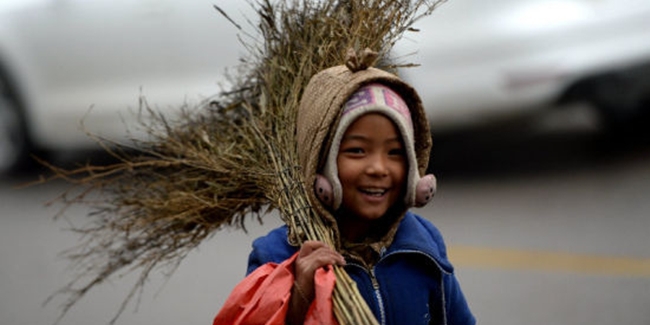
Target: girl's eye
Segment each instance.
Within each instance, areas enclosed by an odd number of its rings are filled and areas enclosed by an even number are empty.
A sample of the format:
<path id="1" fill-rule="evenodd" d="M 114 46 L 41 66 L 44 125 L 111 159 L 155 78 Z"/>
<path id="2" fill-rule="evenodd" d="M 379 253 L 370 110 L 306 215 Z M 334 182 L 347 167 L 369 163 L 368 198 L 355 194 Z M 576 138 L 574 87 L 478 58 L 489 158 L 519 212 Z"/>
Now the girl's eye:
<path id="1" fill-rule="evenodd" d="M 406 154 L 404 149 L 402 148 L 397 148 L 389 150 L 389 155 L 394 156 L 405 156 Z"/>
<path id="2" fill-rule="evenodd" d="M 348 148 L 343 148 L 341 151 L 341 152 L 353 154 L 361 154 L 365 151 L 362 148 L 358 147 L 350 147 Z"/>

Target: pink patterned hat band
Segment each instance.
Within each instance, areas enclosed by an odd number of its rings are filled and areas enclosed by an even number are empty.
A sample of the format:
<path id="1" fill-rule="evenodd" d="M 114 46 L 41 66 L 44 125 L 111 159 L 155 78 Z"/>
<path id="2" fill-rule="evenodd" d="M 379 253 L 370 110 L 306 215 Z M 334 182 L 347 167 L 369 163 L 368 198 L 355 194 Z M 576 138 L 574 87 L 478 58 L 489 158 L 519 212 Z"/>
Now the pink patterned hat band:
<path id="1" fill-rule="evenodd" d="M 383 107 L 391 109 L 398 113 L 408 125 L 411 130 L 413 129 L 412 121 L 410 111 L 404 100 L 393 90 L 381 84 L 373 83 L 375 84 L 369 84 L 360 88 L 348 99 L 343 108 L 342 117 L 360 108 L 377 107 Z"/>

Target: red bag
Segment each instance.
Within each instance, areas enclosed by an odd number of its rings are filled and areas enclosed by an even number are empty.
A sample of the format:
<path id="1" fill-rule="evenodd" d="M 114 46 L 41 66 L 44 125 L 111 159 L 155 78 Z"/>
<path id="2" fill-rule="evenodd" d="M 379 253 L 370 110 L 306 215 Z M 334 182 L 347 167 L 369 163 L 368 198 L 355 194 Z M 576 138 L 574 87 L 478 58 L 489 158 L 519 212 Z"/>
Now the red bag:
<path id="1" fill-rule="evenodd" d="M 293 266 L 298 254 L 297 253 L 280 264 L 274 263 L 265 263 L 250 274 L 235 287 L 214 320 L 212 325 L 251 325 L 255 324 L 276 325 L 284 325 L 291 295 L 291 289 L 294 283 Z M 333 313 L 332 300 L 332 294 L 335 283 L 335 276 L 331 268 L 321 268 L 315 272 L 315 297 L 308 311 L 304 325 L 338 325 Z"/>

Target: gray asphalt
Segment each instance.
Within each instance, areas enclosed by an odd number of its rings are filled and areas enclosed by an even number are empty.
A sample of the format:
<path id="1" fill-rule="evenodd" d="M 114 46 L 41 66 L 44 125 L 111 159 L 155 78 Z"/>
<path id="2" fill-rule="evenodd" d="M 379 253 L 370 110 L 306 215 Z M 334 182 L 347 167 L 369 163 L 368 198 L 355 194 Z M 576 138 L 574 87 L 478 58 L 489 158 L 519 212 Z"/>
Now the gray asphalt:
<path id="1" fill-rule="evenodd" d="M 454 134 L 435 135 L 432 169 L 439 176 L 439 192 L 433 203 L 417 212 L 433 221 L 441 230 L 449 246 L 452 262 L 456 261 L 457 273 L 470 305 L 482 325 L 542 324 L 599 325 L 621 324 L 650 325 L 650 215 L 650 136 L 614 138 L 603 134 L 587 123 L 553 123 L 551 128 L 539 116 L 534 122 L 519 121 L 506 125 Z M 87 207 L 73 207 L 58 222 L 51 219 L 59 207 L 43 205 L 66 189 L 61 182 L 15 190 L 15 185 L 33 178 L 34 174 L 0 180 L 0 325 L 50 325 L 57 317 L 64 299 L 59 297 L 43 307 L 45 299 L 73 278 L 69 263 L 59 254 L 79 242 L 76 235 L 65 230 L 69 222 L 77 224 L 86 222 Z M 159 271 L 139 296 L 139 303 L 128 307 L 117 324 L 209 324 L 233 287 L 243 276 L 251 241 L 281 223 L 276 215 L 269 215 L 263 226 L 249 221 L 249 232 L 226 230 L 220 232 L 187 258 L 169 279 Z M 101 324 L 110 321 L 135 279 L 135 275 L 125 275 L 99 286 L 70 311 L 60 324 Z M 477 262 L 467 249 L 493 250 L 490 260 L 495 263 Z M 582 268 L 571 268 L 568 262 L 554 258 L 568 253 L 575 261 L 586 261 Z M 618 258 L 629 262 L 616 271 L 599 273 Z M 523 252 L 523 260 L 511 257 L 511 251 Z M 529 263 L 527 257 L 538 259 L 542 263 Z"/>

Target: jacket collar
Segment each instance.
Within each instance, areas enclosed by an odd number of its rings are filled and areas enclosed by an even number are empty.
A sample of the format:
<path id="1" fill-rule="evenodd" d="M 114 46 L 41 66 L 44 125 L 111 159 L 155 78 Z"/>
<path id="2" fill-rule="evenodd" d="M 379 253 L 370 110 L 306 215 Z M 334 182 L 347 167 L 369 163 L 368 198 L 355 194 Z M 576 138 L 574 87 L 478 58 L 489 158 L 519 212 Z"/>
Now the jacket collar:
<path id="1" fill-rule="evenodd" d="M 408 252 L 415 252 L 422 253 L 433 259 L 443 272 L 449 273 L 453 273 L 453 267 L 448 259 L 445 245 L 441 234 L 437 228 L 425 220 L 408 210 L 400 223 L 392 243 L 387 250 L 382 256 L 395 253 Z"/>

